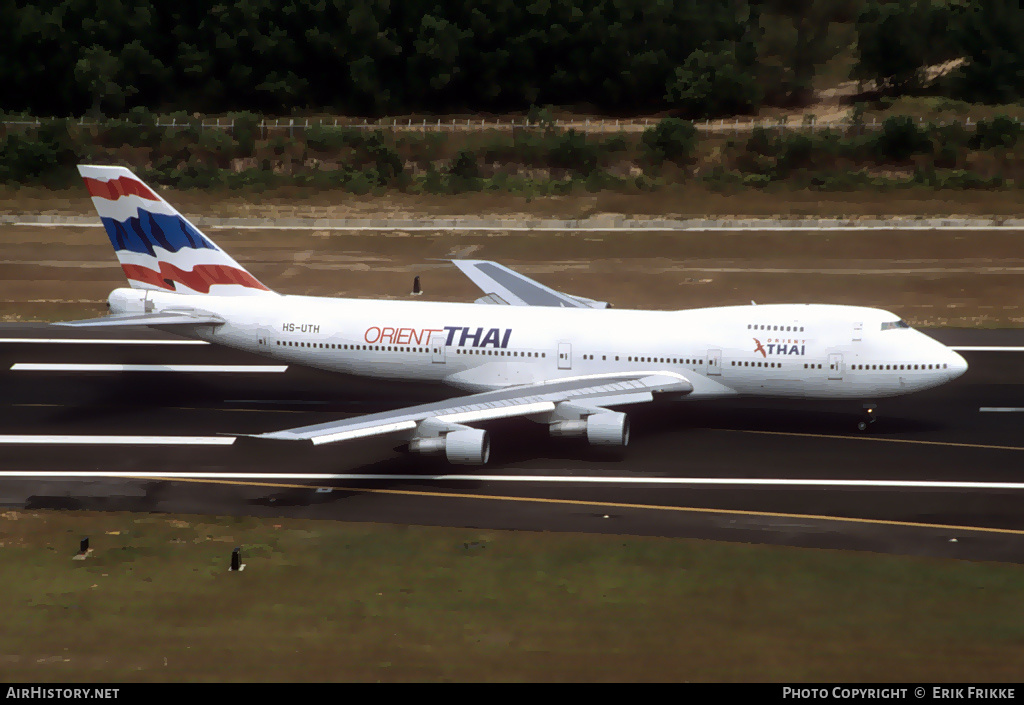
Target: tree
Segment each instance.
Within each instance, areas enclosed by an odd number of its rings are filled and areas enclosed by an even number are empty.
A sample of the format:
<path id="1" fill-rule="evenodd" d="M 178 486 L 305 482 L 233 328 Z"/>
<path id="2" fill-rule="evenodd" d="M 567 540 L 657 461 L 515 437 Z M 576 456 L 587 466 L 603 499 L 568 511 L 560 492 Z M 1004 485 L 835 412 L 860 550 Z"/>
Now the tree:
<path id="1" fill-rule="evenodd" d="M 853 70 L 852 77 L 863 80 L 873 80 L 880 90 L 891 93 L 902 93 L 920 89 L 925 83 L 924 66 L 953 57 L 955 53 L 947 38 L 950 11 L 947 4 L 936 5 L 932 0 L 910 0 L 899 2 L 870 0 L 861 11 L 856 21 L 858 61 Z"/>
<path id="2" fill-rule="evenodd" d="M 111 52 L 100 46 L 94 45 L 85 50 L 82 57 L 75 65 L 74 74 L 81 88 L 94 97 L 89 113 L 96 117 L 102 116 L 102 105 L 106 103 L 118 111 L 124 106 L 125 98 L 136 90 L 130 86 L 121 87 L 115 80 L 118 66 L 118 61 Z"/>
<path id="3" fill-rule="evenodd" d="M 955 14 L 951 22 L 955 43 L 961 50 L 965 60 L 952 81 L 955 96 L 964 100 L 994 103 L 1010 103 L 1024 97 L 1024 53 L 1021 49 L 1021 38 L 1024 34 L 1024 11 L 1017 0 L 968 0 L 967 5 Z"/>
<path id="4" fill-rule="evenodd" d="M 680 109 L 690 117 L 711 117 L 720 115 L 750 112 L 760 101 L 761 95 L 754 76 L 747 68 L 739 64 L 734 51 L 724 48 L 717 51 L 694 50 L 681 67 L 676 68 L 673 79 L 668 84 L 665 98 L 669 105 Z"/>
<path id="5" fill-rule="evenodd" d="M 766 10 L 760 17 L 762 37 L 758 50 L 759 58 L 766 65 L 762 72 L 772 74 L 777 92 L 783 94 L 788 102 L 804 105 L 813 95 L 813 81 L 819 66 L 833 58 L 850 43 L 841 30 L 843 24 L 852 21 L 863 0 L 763 0 L 758 4 Z"/>

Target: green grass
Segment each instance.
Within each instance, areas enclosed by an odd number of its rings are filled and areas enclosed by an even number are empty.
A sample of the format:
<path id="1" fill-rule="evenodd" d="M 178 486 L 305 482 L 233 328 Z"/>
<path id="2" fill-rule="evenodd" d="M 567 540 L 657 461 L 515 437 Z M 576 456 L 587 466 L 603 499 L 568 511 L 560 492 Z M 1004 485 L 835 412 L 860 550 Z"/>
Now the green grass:
<path id="1" fill-rule="evenodd" d="M 0 582 L 4 587 L 4 628 L 0 634 L 0 679 L 11 681 L 583 681 L 768 681 L 1017 680 L 1024 667 L 1024 567 L 1016 566 L 670 539 L 371 525 L 326 521 L 70 512 L 8 512 L 0 517 Z M 94 552 L 84 561 L 71 560 L 82 535 L 90 536 Z M 244 572 L 227 571 L 232 547 L 243 546 Z"/>

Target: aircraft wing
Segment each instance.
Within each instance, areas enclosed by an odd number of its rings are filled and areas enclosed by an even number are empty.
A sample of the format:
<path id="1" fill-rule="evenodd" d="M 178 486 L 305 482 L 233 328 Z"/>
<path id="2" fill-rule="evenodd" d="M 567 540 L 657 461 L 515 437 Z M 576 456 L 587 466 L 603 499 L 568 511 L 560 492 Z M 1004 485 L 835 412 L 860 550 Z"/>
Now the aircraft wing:
<path id="1" fill-rule="evenodd" d="M 565 414 L 559 415 L 559 405 L 570 405 L 560 410 L 588 413 L 607 411 L 598 407 L 653 401 L 654 394 L 667 393 L 682 395 L 692 391 L 693 385 L 678 372 L 642 372 L 601 374 L 559 379 L 448 399 L 441 402 L 431 403 L 337 421 L 254 435 L 258 438 L 308 441 L 315 445 L 394 433 L 404 433 L 409 438 L 420 436 L 435 436 L 450 430 L 465 428 L 464 424 L 502 418 L 529 416 L 535 420 L 548 422 L 565 418 Z"/>
<path id="2" fill-rule="evenodd" d="M 482 260 L 464 260 L 450 260 L 486 294 L 478 303 L 575 308 L 609 308 L 610 304 L 581 297 L 573 296 L 556 291 L 495 262 Z"/>
<path id="3" fill-rule="evenodd" d="M 115 314 L 92 319 L 57 323 L 55 325 L 74 327 L 94 327 L 164 325 L 195 325 L 200 324 L 219 325 L 225 322 L 221 317 L 210 313 L 194 311 L 165 311 L 157 313 L 145 313 Z"/>

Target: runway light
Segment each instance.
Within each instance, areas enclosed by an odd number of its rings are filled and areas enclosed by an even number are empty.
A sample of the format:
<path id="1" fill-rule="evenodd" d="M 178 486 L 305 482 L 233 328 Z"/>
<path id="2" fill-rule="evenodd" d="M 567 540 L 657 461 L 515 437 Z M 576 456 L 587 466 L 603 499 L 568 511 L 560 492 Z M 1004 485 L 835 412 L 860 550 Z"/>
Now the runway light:
<path id="1" fill-rule="evenodd" d="M 418 275 L 414 277 L 413 292 L 412 290 L 411 295 L 421 295 L 422 293 L 420 282 L 420 278 Z"/>
<path id="2" fill-rule="evenodd" d="M 231 561 L 229 571 L 234 572 L 238 572 L 244 570 L 245 564 L 240 564 L 240 547 L 236 547 L 232 552 Z"/>
<path id="3" fill-rule="evenodd" d="M 957 539 L 956 538 L 952 538 L 951 537 L 950 542 L 957 542 Z"/>

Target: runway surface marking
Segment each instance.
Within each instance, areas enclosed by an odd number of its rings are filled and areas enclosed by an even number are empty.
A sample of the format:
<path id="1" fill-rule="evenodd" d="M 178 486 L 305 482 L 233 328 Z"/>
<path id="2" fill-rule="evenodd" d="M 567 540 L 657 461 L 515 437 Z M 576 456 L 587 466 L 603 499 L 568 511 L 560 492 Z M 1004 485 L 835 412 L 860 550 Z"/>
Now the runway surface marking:
<path id="1" fill-rule="evenodd" d="M 232 445 L 236 439 L 232 437 L 222 436 L 128 436 L 106 435 L 102 436 L 80 435 L 0 435 L 0 444 L 84 445 Z"/>
<path id="2" fill-rule="evenodd" d="M 225 373 L 282 373 L 288 370 L 288 365 L 224 365 L 202 364 L 103 364 L 81 363 L 14 363 L 10 369 L 14 371 L 77 372 L 202 372 Z"/>
<path id="3" fill-rule="evenodd" d="M 979 407 L 979 412 L 1024 412 L 1024 407 Z"/>
<path id="4" fill-rule="evenodd" d="M 410 496 L 489 500 L 594 507 L 605 509 L 632 509 L 675 512 L 746 516 L 764 518 L 779 518 L 799 520 L 813 520 L 940 530 L 1006 534 L 1024 536 L 1024 530 L 937 524 L 891 520 L 828 516 L 699 507 L 686 507 L 565 499 L 524 497 L 374 488 L 354 488 L 245 481 L 220 479 L 175 478 L 164 476 L 138 477 L 138 479 L 165 479 L 185 482 L 273 488 L 384 494 Z"/>
<path id="5" fill-rule="evenodd" d="M 426 475 L 410 474 L 303 473 L 203 472 L 165 472 L 97 471 L 0 471 L 0 478 L 94 478 L 198 480 L 202 479 L 240 481 L 249 480 L 364 481 L 425 481 L 442 483 L 454 481 L 589 484 L 681 485 L 847 487 L 918 489 L 955 489 L 1024 490 L 1024 482 L 893 480 L 754 478 L 663 477 L 542 475 L 481 475 L 459 474 Z M 228 444 L 233 438 L 211 437 L 193 437 L 209 444 Z M 187 437 L 151 437 L 156 438 L 178 439 Z M 0 443 L 7 437 L 0 436 Z"/>
<path id="6" fill-rule="evenodd" d="M 950 346 L 951 350 L 958 351 L 978 352 L 985 351 L 1012 352 L 1019 352 L 1024 351 L 1024 346 Z"/>
<path id="7" fill-rule="evenodd" d="M 152 340 L 130 339 L 75 339 L 53 338 L 0 338 L 0 344 L 9 343 L 54 344 L 106 344 L 129 345 L 209 345 L 208 341 L 186 340 Z"/>
<path id="8" fill-rule="evenodd" d="M 963 448 L 1024 451 L 1024 446 L 1009 446 L 948 442 L 911 439 L 885 438 L 874 436 L 842 435 L 773 431 L 765 431 L 745 429 L 708 429 L 727 432 L 814 438 L 849 440 L 928 445 Z"/>
<path id="9" fill-rule="evenodd" d="M 208 411 L 213 408 L 218 411 L 236 413 L 261 413 L 284 414 L 310 414 L 310 409 L 259 408 L 229 407 L 172 406 L 171 406 L 161 406 L 160 410 Z M 41 403 L 17 403 L 9 405 L 13 408 L 80 408 L 75 404 Z M 94 408 L 123 408 L 121 404 L 100 405 Z M 322 402 L 326 405 L 331 402 Z"/>

